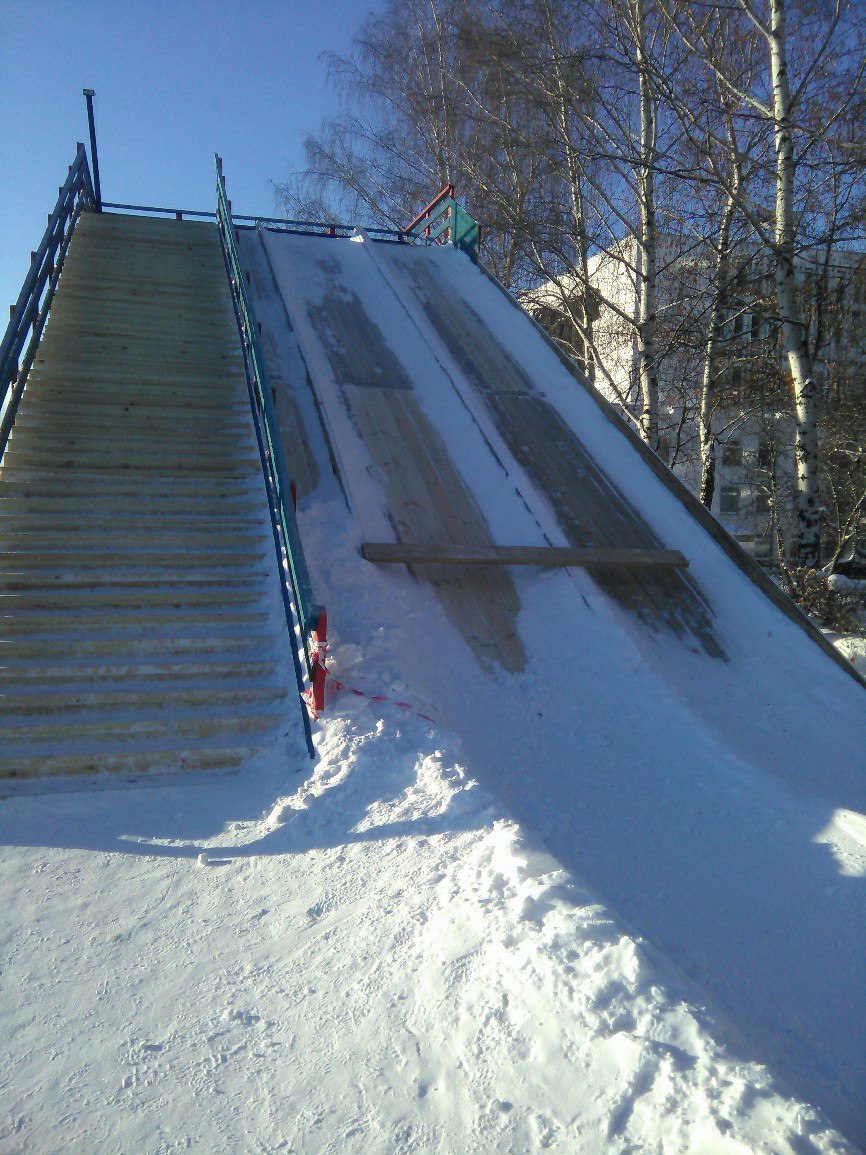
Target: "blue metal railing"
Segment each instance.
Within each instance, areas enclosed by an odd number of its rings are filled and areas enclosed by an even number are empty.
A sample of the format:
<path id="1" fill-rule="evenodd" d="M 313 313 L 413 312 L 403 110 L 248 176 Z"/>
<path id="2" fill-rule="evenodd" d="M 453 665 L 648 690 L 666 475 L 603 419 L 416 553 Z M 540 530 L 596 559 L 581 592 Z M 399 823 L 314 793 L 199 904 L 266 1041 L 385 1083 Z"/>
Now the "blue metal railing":
<path id="1" fill-rule="evenodd" d="M 266 226 L 270 229 L 305 235 L 317 235 L 346 238 L 351 236 L 357 231 L 357 226 L 348 224 L 317 222 L 284 218 L 258 216 L 254 217 L 238 215 L 233 218 L 237 222 L 250 222 Z M 364 230 L 372 239 L 398 242 L 407 240 L 405 231 L 378 227 L 369 227 Z"/>
<path id="2" fill-rule="evenodd" d="M 256 215 L 231 214 L 235 226 L 247 227 L 266 226 L 270 229 L 305 235 L 320 235 L 345 238 L 356 232 L 356 225 L 322 222 Z M 215 220 L 219 214 L 209 210 L 178 209 L 173 207 L 131 204 L 120 202 L 102 202 L 102 208 L 120 212 L 174 217 L 179 220 L 190 218 Z M 408 240 L 405 231 L 386 228 L 372 227 L 365 230 L 368 235 L 378 240 L 398 242 Z"/>
<path id="3" fill-rule="evenodd" d="M 259 329 L 238 253 L 236 231 L 225 187 L 221 158 L 217 155 L 217 220 L 242 343 L 248 384 L 264 471 L 269 494 L 275 543 L 282 579 L 281 584 L 299 690 L 304 691 L 304 678 L 295 641 L 294 609 L 300 632 L 307 674 L 311 688 L 323 684 L 324 672 L 314 634 L 323 644 L 326 619 L 324 608 L 315 601 L 295 515 L 291 484 L 288 476 L 269 379 L 259 339 Z M 305 732 L 311 758 L 314 752 L 307 710 L 302 709 Z"/>
<path id="4" fill-rule="evenodd" d="M 468 254 L 473 262 L 477 262 L 480 243 L 480 226 L 454 198 L 454 185 L 448 185 L 438 195 L 402 232 L 407 238 L 417 243 L 431 244 L 438 241 L 450 243 Z"/>
<path id="5" fill-rule="evenodd" d="M 0 460 L 3 455 L 14 422 L 26 379 L 37 349 L 48 315 L 74 228 L 81 211 L 95 209 L 96 203 L 84 144 L 78 143 L 76 156 L 63 185 L 39 247 L 32 256 L 31 266 L 11 315 L 0 351 Z"/>

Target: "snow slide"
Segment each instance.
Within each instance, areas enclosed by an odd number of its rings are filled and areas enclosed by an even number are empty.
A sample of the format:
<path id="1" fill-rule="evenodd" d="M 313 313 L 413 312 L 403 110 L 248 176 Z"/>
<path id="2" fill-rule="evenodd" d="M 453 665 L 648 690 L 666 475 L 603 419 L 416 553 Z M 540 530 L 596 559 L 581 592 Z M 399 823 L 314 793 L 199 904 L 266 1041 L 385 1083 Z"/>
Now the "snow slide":
<path id="1" fill-rule="evenodd" d="M 455 734 L 472 773 L 567 867 L 698 986 L 755 1047 L 754 1053 L 861 1140 L 866 1137 L 866 1018 L 866 932 L 862 834 L 866 800 L 866 693 L 764 595 L 649 467 L 508 297 L 458 251 L 261 232 L 260 239 L 288 316 L 287 341 L 303 353 L 361 538 L 385 534 L 394 520 L 381 462 L 371 467 L 370 438 L 346 399 L 378 365 L 389 365 L 386 397 L 411 389 L 424 418 L 442 441 L 497 541 L 513 544 L 569 540 L 559 511 L 568 501 L 489 405 L 525 380 L 647 533 L 688 557 L 688 601 L 660 606 L 656 622 L 590 571 L 511 570 L 518 601 L 517 634 L 526 656 L 523 670 L 509 673 L 478 660 L 431 595 L 422 570 L 381 569 L 382 601 L 353 603 L 364 562 L 346 559 L 337 629 L 348 642 L 362 617 L 388 637 L 396 697 L 422 699 Z M 387 360 L 365 362 L 369 333 L 387 349 Z M 329 569 L 327 537 L 312 553 Z"/>
<path id="2" fill-rule="evenodd" d="M 241 233 L 275 385 L 292 393 L 284 412 L 302 421 L 295 451 L 306 461 L 298 515 L 316 590 L 329 609 L 335 691 L 314 730 L 319 757 L 311 773 L 297 732 L 233 776 L 56 786 L 38 795 L 9 794 L 0 804 L 2 929 L 0 1152 L 296 1151 L 313 1155 L 564 1152 L 840 1155 L 866 1143 L 864 730 L 866 694 L 755 587 L 638 456 L 500 290 L 458 254 L 339 240 Z M 583 570 L 507 569 L 498 583 L 462 585 L 462 575 L 365 563 L 361 541 L 394 539 L 412 513 L 391 481 L 401 431 L 425 429 L 417 472 L 460 494 L 460 522 L 436 506 L 436 532 L 486 532 L 495 544 L 568 545 L 546 474 L 504 435 L 462 343 L 448 340 L 428 302 L 431 285 L 465 308 L 488 367 L 502 349 L 549 405 L 566 445 L 576 438 L 629 530 L 686 555 L 689 594 L 674 606 Z M 349 381 L 360 365 L 375 373 L 367 329 L 351 329 L 356 301 L 378 329 L 388 381 Z M 466 629 L 464 601 L 493 606 Z M 376 435 L 378 413 L 400 412 L 400 424 Z M 484 630 L 499 622 L 513 635 L 492 645 Z"/>

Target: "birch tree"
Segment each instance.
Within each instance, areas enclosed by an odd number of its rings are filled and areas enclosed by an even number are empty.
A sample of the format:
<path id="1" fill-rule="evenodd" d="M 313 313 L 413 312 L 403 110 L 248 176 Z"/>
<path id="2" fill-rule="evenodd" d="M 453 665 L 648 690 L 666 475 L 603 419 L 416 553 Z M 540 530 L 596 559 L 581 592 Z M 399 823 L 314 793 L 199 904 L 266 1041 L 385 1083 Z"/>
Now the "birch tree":
<path id="1" fill-rule="evenodd" d="M 349 56 L 326 56 L 330 79 L 341 95 L 344 109 L 305 141 L 306 171 L 276 187 L 279 206 L 321 220 L 341 215 L 357 223 L 401 226 L 444 185 L 454 184 L 466 208 L 484 224 L 486 261 L 507 285 L 521 280 L 520 256 L 525 247 L 525 220 L 543 185 L 547 158 L 531 123 L 533 114 L 522 96 L 523 86 L 508 86 L 488 4 L 480 0 L 390 0 L 380 12 L 369 14 L 354 38 Z"/>
<path id="2" fill-rule="evenodd" d="M 740 106 L 742 114 L 761 121 L 773 138 L 773 202 L 770 214 L 729 184 L 728 191 L 773 259 L 775 302 L 782 350 L 790 376 L 796 420 L 794 449 L 797 474 L 797 554 L 800 565 L 812 568 L 820 564 L 819 392 L 805 311 L 797 277 L 799 254 L 815 239 L 808 228 L 821 218 L 813 199 L 819 196 L 826 176 L 812 159 L 817 148 L 824 152 L 823 166 L 851 165 L 851 154 L 845 155 L 844 123 L 859 94 L 864 75 L 864 59 L 854 19 L 856 6 L 846 0 L 832 0 L 826 5 L 792 4 L 790 0 L 731 0 L 732 7 L 751 28 L 764 46 L 764 71 L 754 84 L 744 88 L 732 81 L 731 49 L 723 7 L 692 1 L 666 5 L 670 19 L 689 49 Z M 800 18 L 796 46 L 797 74 L 792 84 L 791 69 L 792 38 L 788 18 L 793 6 Z"/>
<path id="3" fill-rule="evenodd" d="M 513 83 L 526 85 L 543 118 L 565 208 L 544 225 L 538 222 L 530 238 L 533 262 L 550 298 L 560 288 L 558 308 L 580 334 L 580 352 L 591 380 L 598 377 L 617 395 L 625 413 L 632 413 L 643 436 L 657 450 L 659 445 L 659 359 L 657 312 L 658 246 L 658 203 L 669 196 L 669 182 L 659 180 L 673 122 L 660 116 L 660 93 L 656 80 L 659 70 L 670 67 L 670 38 L 652 0 L 590 0 L 578 8 L 564 0 L 525 0 L 499 6 L 500 21 L 510 30 L 516 67 Z M 623 389 L 609 351 L 598 345 L 595 323 L 601 309 L 607 338 L 618 327 L 613 345 L 632 347 L 631 383 Z M 612 273 L 610 294 L 606 293 L 597 269 L 591 276 L 590 258 Z"/>

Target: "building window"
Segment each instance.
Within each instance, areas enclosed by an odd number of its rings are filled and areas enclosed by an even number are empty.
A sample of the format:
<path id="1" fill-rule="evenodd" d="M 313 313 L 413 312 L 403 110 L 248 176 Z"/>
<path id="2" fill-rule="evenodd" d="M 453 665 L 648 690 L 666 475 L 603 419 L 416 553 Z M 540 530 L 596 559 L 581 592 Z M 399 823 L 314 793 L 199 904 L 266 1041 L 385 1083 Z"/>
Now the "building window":
<path id="1" fill-rule="evenodd" d="M 736 485 L 723 485 L 721 489 L 720 502 L 720 512 L 724 514 L 734 514 L 739 511 L 740 497 L 740 488 Z"/>
<path id="2" fill-rule="evenodd" d="M 755 509 L 757 514 L 769 514 L 771 507 L 771 496 L 769 492 L 765 490 L 759 490 L 756 495 L 755 502 Z"/>
<path id="3" fill-rule="evenodd" d="M 761 438 L 759 442 L 757 454 L 757 464 L 759 469 L 770 470 L 772 463 L 772 447 L 769 438 Z"/>
<path id="4" fill-rule="evenodd" d="M 737 440 L 724 442 L 722 449 L 722 463 L 723 467 L 734 468 L 742 466 L 742 450 L 741 443 Z"/>
<path id="5" fill-rule="evenodd" d="M 769 535 L 759 535 L 755 537 L 754 548 L 754 555 L 756 559 L 763 560 L 772 560 L 773 556 L 773 538 Z"/>

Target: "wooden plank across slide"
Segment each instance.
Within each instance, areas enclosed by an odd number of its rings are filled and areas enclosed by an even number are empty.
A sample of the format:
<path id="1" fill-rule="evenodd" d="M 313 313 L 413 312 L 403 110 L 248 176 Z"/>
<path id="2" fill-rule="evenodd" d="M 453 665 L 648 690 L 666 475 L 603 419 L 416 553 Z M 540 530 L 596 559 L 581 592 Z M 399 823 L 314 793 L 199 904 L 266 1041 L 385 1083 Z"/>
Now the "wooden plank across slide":
<path id="1" fill-rule="evenodd" d="M 408 542 L 394 543 L 362 543 L 362 554 L 366 561 L 383 563 L 466 565 L 525 565 L 549 567 L 664 567 L 678 569 L 688 568 L 689 562 L 680 551 L 664 549 L 635 549 L 484 545 L 480 546 L 460 545 L 448 542 L 423 544 Z"/>

